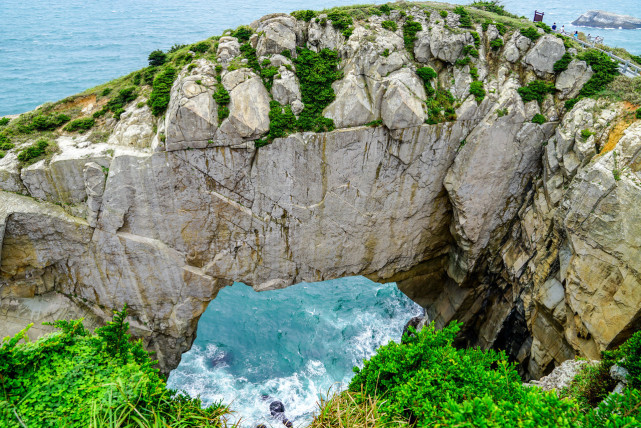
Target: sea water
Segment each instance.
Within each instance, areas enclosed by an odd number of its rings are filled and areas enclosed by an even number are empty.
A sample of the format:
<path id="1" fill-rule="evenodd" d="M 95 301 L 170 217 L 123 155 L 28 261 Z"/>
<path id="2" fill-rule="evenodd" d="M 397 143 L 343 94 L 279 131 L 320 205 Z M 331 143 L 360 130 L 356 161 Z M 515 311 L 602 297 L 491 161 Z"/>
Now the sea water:
<path id="1" fill-rule="evenodd" d="M 176 43 L 192 43 L 221 33 L 226 29 L 249 23 L 265 14 L 311 8 L 316 9 L 358 3 L 383 3 L 385 0 L 319 0 L 312 2 L 297 0 L 113 0 L 106 1 L 86 0 L 0 0 L 0 116 L 28 111 L 45 102 L 58 100 L 146 66 L 148 53 L 156 49 L 166 50 Z M 589 9 L 600 9 L 641 17 L 638 0 L 620 0 L 616 2 L 605 2 L 598 0 L 504 0 L 505 7 L 514 13 L 531 18 L 535 9 L 545 12 L 544 21 L 550 25 L 554 22 L 572 32 L 576 29 L 569 24 Z M 576 27 L 585 33 L 602 36 L 607 44 L 626 48 L 633 53 L 641 56 L 641 30 L 605 30 Z M 469 1 L 450 1 L 465 4 Z"/>
<path id="2" fill-rule="evenodd" d="M 399 291 L 395 284 L 377 284 L 363 277 L 351 277 L 317 283 L 301 283 L 282 290 L 258 292 L 241 283 L 222 289 L 206 310 L 198 324 L 197 337 L 191 350 L 184 354 L 179 366 L 169 377 L 168 386 L 202 398 L 205 404 L 221 401 L 230 405 L 235 412 L 231 421 L 242 420 L 242 426 L 254 427 L 259 423 L 270 424 L 269 405 L 276 398 L 284 403 L 287 417 L 298 427 L 310 421 L 321 397 L 344 389 L 353 375 L 352 367 L 363 365 L 363 360 L 373 355 L 376 349 L 392 340 L 400 341 L 404 326 L 411 317 L 422 314 L 422 309 Z"/>

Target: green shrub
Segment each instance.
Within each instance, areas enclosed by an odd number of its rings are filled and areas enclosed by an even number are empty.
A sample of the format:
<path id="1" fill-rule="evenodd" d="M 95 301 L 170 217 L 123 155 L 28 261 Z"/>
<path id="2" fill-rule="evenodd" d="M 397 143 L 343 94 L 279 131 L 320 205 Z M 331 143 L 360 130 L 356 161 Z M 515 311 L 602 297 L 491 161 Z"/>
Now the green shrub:
<path id="1" fill-rule="evenodd" d="M 572 60 L 572 55 L 566 52 L 561 59 L 554 63 L 553 69 L 555 73 L 559 73 L 564 71 L 568 69 L 569 64 Z"/>
<path id="2" fill-rule="evenodd" d="M 470 64 L 471 63 L 471 59 L 469 56 L 465 56 L 467 57 L 457 59 L 455 62 L 455 66 L 463 67 Z"/>
<path id="3" fill-rule="evenodd" d="M 23 149 L 19 152 L 17 157 L 19 161 L 26 163 L 34 160 L 39 157 L 44 155 L 49 144 L 48 140 L 42 139 L 34 144 Z"/>
<path id="4" fill-rule="evenodd" d="M 479 57 L 479 53 L 477 49 L 473 46 L 472 45 L 468 45 L 463 48 L 463 55 L 468 55 L 472 57 L 477 58 Z"/>
<path id="5" fill-rule="evenodd" d="M 422 31 L 422 27 L 420 23 L 408 18 L 405 22 L 403 26 L 403 32 L 404 44 L 407 51 L 412 55 L 414 50 L 414 43 L 417 38 L 416 35 L 419 31 Z"/>
<path id="6" fill-rule="evenodd" d="M 245 43 L 240 46 L 240 51 L 244 58 L 248 60 L 247 65 L 250 68 L 256 71 L 257 74 L 260 74 L 261 69 L 257 58 L 256 49 L 252 47 L 249 43 Z"/>
<path id="7" fill-rule="evenodd" d="M 65 114 L 58 114 L 44 115 L 40 114 L 32 118 L 30 123 L 25 126 L 22 130 L 29 132 L 35 130 L 42 131 L 53 130 L 59 127 L 70 120 L 69 116 Z"/>
<path id="8" fill-rule="evenodd" d="M 417 75 L 423 80 L 427 96 L 429 97 L 433 95 L 435 91 L 431 85 L 430 81 L 439 75 L 430 67 L 421 67 L 416 70 Z"/>
<path id="9" fill-rule="evenodd" d="M 167 57 L 165 53 L 161 50 L 154 50 L 149 54 L 148 59 L 149 66 L 154 66 L 152 67 L 161 66 L 167 61 Z"/>
<path id="10" fill-rule="evenodd" d="M 636 113 L 636 117 L 637 119 L 641 119 L 641 108 L 640 108 L 638 109 L 637 109 Z"/>
<path id="11" fill-rule="evenodd" d="M 4 118 L 0 118 L 0 126 L 4 126 L 8 125 L 11 120 L 11 119 L 7 117 L 2 117 Z"/>
<path id="12" fill-rule="evenodd" d="M 248 26 L 239 26 L 232 34 L 233 37 L 236 37 L 241 44 L 247 42 L 251 36 L 254 32 L 252 28 Z"/>
<path id="13" fill-rule="evenodd" d="M 137 98 L 137 92 L 135 87 L 128 87 L 120 90 L 117 96 L 109 100 L 105 106 L 99 111 L 93 114 L 94 119 L 102 116 L 109 111 L 114 113 L 113 118 L 119 119 L 121 114 L 125 111 L 124 108 L 126 105 Z"/>
<path id="14" fill-rule="evenodd" d="M 535 27 L 526 27 L 528 28 L 521 29 L 520 32 L 522 35 L 528 38 L 533 41 L 535 41 L 542 36 L 538 32 Z"/>
<path id="15" fill-rule="evenodd" d="M 577 55 L 577 58 L 586 62 L 592 69 L 594 73 L 590 79 L 583 87 L 579 93 L 579 98 L 587 97 L 595 95 L 607 87 L 615 78 L 619 74 L 618 69 L 618 63 L 610 59 L 606 53 L 592 49 Z"/>
<path id="16" fill-rule="evenodd" d="M 105 97 L 103 96 L 105 96 L 109 95 L 112 91 L 112 89 L 110 88 L 106 88 L 102 91 L 101 96 Z"/>
<path id="17" fill-rule="evenodd" d="M 507 31 L 507 27 L 502 23 L 496 23 L 494 24 L 498 31 L 501 36 L 505 35 Z"/>
<path id="18" fill-rule="evenodd" d="M 261 147 L 270 143 L 275 139 L 285 137 L 290 133 L 296 131 L 297 127 L 297 120 L 292 111 L 290 106 L 284 107 L 276 101 L 271 101 L 270 104 L 270 113 L 269 111 L 270 124 L 269 132 L 265 138 L 255 142 L 256 148 Z"/>
<path id="19" fill-rule="evenodd" d="M 610 394 L 616 385 L 616 381 L 610 377 L 609 372 L 610 367 L 604 364 L 597 363 L 596 365 L 586 364 L 582 366 L 580 370 L 568 386 L 561 391 L 561 397 L 573 397 L 585 411 L 589 410 L 595 407 L 606 397 Z"/>
<path id="20" fill-rule="evenodd" d="M 478 80 L 479 76 L 478 72 L 478 68 L 477 67 L 471 66 L 470 69 L 470 74 L 473 79 L 474 80 Z"/>
<path id="21" fill-rule="evenodd" d="M 475 31 L 470 31 L 470 33 L 472 36 L 474 40 L 474 46 L 477 48 L 479 48 L 481 43 L 481 40 L 479 34 Z"/>
<path id="22" fill-rule="evenodd" d="M 94 126 L 95 122 L 94 118 L 81 118 L 79 119 L 75 119 L 65 126 L 64 130 L 70 132 L 74 132 L 78 131 L 82 133 Z"/>
<path id="23" fill-rule="evenodd" d="M 381 54 L 381 56 L 385 57 L 389 57 L 390 53 L 389 49 L 387 47 Z"/>
<path id="24" fill-rule="evenodd" d="M 26 332 L 30 326 L 13 337 L 3 340 L 0 346 L 0 369 L 3 393 L 0 398 L 0 418 L 3 427 L 13 428 L 84 427 L 153 427 L 184 426 L 197 427 L 221 427 L 220 417 L 229 411 L 219 403 L 203 410 L 201 401 L 169 389 L 140 341 L 131 342 L 124 319 L 126 311 L 116 313 L 113 321 L 91 334 L 83 327 L 81 320 L 46 323 L 60 330 L 31 343 L 27 342 Z"/>
<path id="25" fill-rule="evenodd" d="M 490 47 L 494 50 L 498 50 L 505 45 L 502 39 L 500 38 L 497 39 L 493 40 L 490 43 Z"/>
<path id="26" fill-rule="evenodd" d="M 161 72 L 156 75 L 153 82 L 152 91 L 150 95 L 148 103 L 154 116 L 161 116 L 166 110 L 170 100 L 170 93 L 173 82 L 176 78 L 177 72 L 175 68 L 171 66 L 166 66 Z"/>
<path id="27" fill-rule="evenodd" d="M 453 11 L 455 13 L 459 15 L 459 23 L 461 27 L 468 28 L 472 28 L 472 21 L 470 16 L 463 6 L 457 6 Z"/>
<path id="28" fill-rule="evenodd" d="M 519 17 L 506 11 L 500 0 L 492 0 L 490 1 L 475 1 L 470 4 L 470 6 L 478 9 L 483 10 L 494 13 L 501 16 L 505 16 L 515 18 Z"/>
<path id="29" fill-rule="evenodd" d="M 317 12 L 316 12 L 312 10 L 298 10 L 300 11 L 295 11 L 291 13 L 292 16 L 298 20 L 302 20 L 308 22 L 312 19 L 317 16 Z"/>
<path id="30" fill-rule="evenodd" d="M 595 134 L 591 131 L 587 129 L 583 129 L 581 132 L 581 135 L 582 139 L 586 140 L 591 136 Z"/>
<path id="31" fill-rule="evenodd" d="M 378 119 L 365 124 L 365 126 L 374 127 L 382 126 L 383 125 L 383 121 L 382 119 Z"/>
<path id="32" fill-rule="evenodd" d="M 8 142 L 2 142 L 4 143 L 0 143 L 0 150 L 7 151 L 12 149 L 16 146 L 12 143 Z"/>
<path id="33" fill-rule="evenodd" d="M 538 22 L 534 25 L 536 25 L 536 27 L 543 29 L 545 33 L 550 34 L 552 33 L 552 29 L 546 24 L 542 22 Z"/>
<path id="34" fill-rule="evenodd" d="M 314 52 L 308 49 L 297 47 L 298 56 L 294 60 L 299 80 L 304 108 L 299 117 L 298 128 L 303 131 L 312 131 L 316 132 L 329 131 L 334 128 L 333 121 L 322 116 L 323 109 L 329 105 L 335 98 L 335 94 L 331 84 L 342 77 L 342 72 L 338 70 L 340 59 L 337 52 L 329 49 L 323 49 L 319 52 Z"/>
<path id="35" fill-rule="evenodd" d="M 327 14 L 327 19 L 331 20 L 333 27 L 341 31 L 341 32 L 345 38 L 349 38 L 353 31 L 353 20 L 351 16 L 346 12 L 342 10 L 334 10 Z"/>
<path id="36" fill-rule="evenodd" d="M 538 113 L 534 115 L 532 119 L 532 122 L 538 124 L 543 124 L 547 122 L 547 119 L 542 114 L 538 114 Z"/>
<path id="37" fill-rule="evenodd" d="M 11 144 L 11 139 L 4 133 L 0 133 L 0 148 L 2 148 L 4 150 L 10 150 L 3 147 L 7 146 L 5 145 Z"/>
<path id="38" fill-rule="evenodd" d="M 506 116 L 509 112 L 507 108 L 503 108 L 505 109 L 497 109 L 496 111 L 498 118 Z"/>
<path id="39" fill-rule="evenodd" d="M 391 11 L 391 7 L 389 5 L 385 4 L 384 4 L 380 6 L 379 5 L 379 10 L 384 14 L 389 15 Z"/>
<path id="40" fill-rule="evenodd" d="M 565 101 L 564 106 L 567 111 L 570 111 L 579 100 L 579 98 L 572 98 L 574 99 L 567 100 Z"/>
<path id="41" fill-rule="evenodd" d="M 207 52 L 210 48 L 212 46 L 210 42 L 206 41 L 202 41 L 195 44 L 193 44 L 189 46 L 189 50 L 190 50 L 196 53 L 203 53 Z"/>
<path id="42" fill-rule="evenodd" d="M 6 154 L 4 151 L 0 150 L 0 159 L 4 158 Z"/>
<path id="43" fill-rule="evenodd" d="M 441 10 L 439 13 L 442 18 L 446 18 L 448 16 L 448 12 L 445 10 Z"/>
<path id="44" fill-rule="evenodd" d="M 480 103 L 485 97 L 486 93 L 484 88 L 483 87 L 483 83 L 478 81 L 474 81 L 470 83 L 470 93 L 475 96 L 475 100 Z"/>
<path id="45" fill-rule="evenodd" d="M 386 29 L 390 31 L 396 31 L 398 27 L 397 28 L 397 23 L 394 21 L 388 20 L 386 20 L 382 22 L 382 28 Z"/>
<path id="46" fill-rule="evenodd" d="M 545 97 L 549 93 L 555 93 L 555 84 L 540 80 L 536 80 L 529 83 L 526 87 L 522 87 L 517 90 L 524 102 L 528 102 L 534 100 L 539 101 L 537 102 L 542 103 Z"/>
<path id="47" fill-rule="evenodd" d="M 627 341 L 623 347 L 623 355 L 625 356 L 625 360 L 620 364 L 629 371 L 628 381 L 631 388 L 641 389 L 641 331 L 638 331 Z M 637 117 L 639 112 L 641 109 L 637 111 Z"/>

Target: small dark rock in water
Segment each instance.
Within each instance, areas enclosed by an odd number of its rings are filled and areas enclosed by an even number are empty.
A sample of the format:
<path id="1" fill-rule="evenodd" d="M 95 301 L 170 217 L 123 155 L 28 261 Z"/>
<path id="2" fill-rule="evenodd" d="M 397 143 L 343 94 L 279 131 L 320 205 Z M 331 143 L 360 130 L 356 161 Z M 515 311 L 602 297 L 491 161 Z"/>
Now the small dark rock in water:
<path id="1" fill-rule="evenodd" d="M 636 29 L 641 28 L 641 19 L 627 15 L 623 15 L 602 11 L 593 10 L 585 13 L 571 24 L 578 26 L 602 28 L 631 29 Z"/>
<path id="2" fill-rule="evenodd" d="M 283 403 L 277 400 L 278 401 L 273 401 L 270 405 L 270 412 L 272 416 L 275 416 L 275 414 L 284 413 L 285 409 Z"/>

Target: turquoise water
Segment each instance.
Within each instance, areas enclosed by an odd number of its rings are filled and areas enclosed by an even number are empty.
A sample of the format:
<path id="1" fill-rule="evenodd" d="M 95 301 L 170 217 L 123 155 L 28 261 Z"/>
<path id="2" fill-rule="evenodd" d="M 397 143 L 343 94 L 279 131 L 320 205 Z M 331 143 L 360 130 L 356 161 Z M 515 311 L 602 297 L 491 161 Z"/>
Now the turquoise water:
<path id="1" fill-rule="evenodd" d="M 264 395 L 281 400 L 285 405 L 287 417 L 298 427 L 309 421 L 321 394 L 325 396 L 330 389 L 343 389 L 353 375 L 352 368 L 373 354 L 376 348 L 392 340 L 399 341 L 404 326 L 409 319 L 421 313 L 422 309 L 400 292 L 394 284 L 376 284 L 360 276 L 311 284 L 303 283 L 281 290 L 256 293 L 252 288 L 240 283 L 223 289 L 209 306 L 199 322 L 196 340 L 191 350 L 184 354 L 180 366 L 170 374 L 168 385 L 172 388 L 181 389 L 193 396 L 200 395 L 206 404 L 219 400 L 230 404 L 236 414 L 234 420 L 241 418 L 243 426 L 254 427 L 260 422 L 269 424 L 269 400 L 262 399 Z"/>
<path id="2" fill-rule="evenodd" d="M 225 29 L 248 23 L 267 13 L 284 12 L 307 8 L 320 8 L 365 2 L 353 0 L 323 0 L 312 2 L 297 0 L 248 0 L 241 2 L 217 0 L 114 0 L 106 1 L 84 0 L 0 0 L 0 115 L 22 113 L 48 101 L 54 101 L 79 92 L 145 66 L 148 53 L 155 49 L 167 49 L 176 43 L 190 43 L 221 33 Z M 545 23 L 566 24 L 566 30 L 575 30 L 568 24 L 588 9 L 600 9 L 639 16 L 639 0 L 621 0 L 617 2 L 606 2 L 595 0 L 504 0 L 506 7 L 513 12 L 531 17 L 535 9 L 546 11 Z M 624 47 L 636 54 L 641 54 L 641 33 L 637 30 L 604 30 L 584 29 L 588 33 L 603 36 L 607 44 Z M 382 3 L 384 0 L 367 0 L 367 3 Z"/>

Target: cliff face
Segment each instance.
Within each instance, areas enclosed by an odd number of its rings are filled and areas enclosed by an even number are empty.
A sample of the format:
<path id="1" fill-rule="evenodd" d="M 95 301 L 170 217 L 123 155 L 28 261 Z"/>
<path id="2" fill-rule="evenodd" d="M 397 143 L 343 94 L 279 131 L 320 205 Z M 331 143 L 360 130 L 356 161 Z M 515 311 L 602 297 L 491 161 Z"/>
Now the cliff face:
<path id="1" fill-rule="evenodd" d="M 475 41 L 469 29 L 458 28 L 458 15 L 450 13 L 447 18 L 416 8 L 410 12 L 422 26 L 410 57 L 399 34 L 380 27 L 385 18 L 404 22 L 398 11 L 357 24 L 348 40 L 331 25 L 301 21 L 287 15 L 270 15 L 252 24 L 256 32 L 250 40 L 259 57 L 279 69 L 270 92 L 252 69 L 232 66 L 240 61 L 239 41 L 227 35 L 218 41 L 217 64 L 201 58 L 183 69 L 173 84 L 167 115 L 157 122 L 140 99 L 130 103 L 119 121 L 105 124 L 111 136 L 104 143 L 90 143 L 88 137 L 58 136 L 59 154 L 23 168 L 12 153 L 0 160 L 1 334 L 12 334 L 29 322 L 83 316 L 96 325 L 127 303 L 133 316 L 132 328 L 157 355 L 164 370 L 173 369 L 194 340 L 198 318 L 221 288 L 238 280 L 264 291 L 294 284 L 360 274 L 381 282 L 394 281 L 441 325 L 455 319 L 466 322 L 462 343 L 505 349 L 535 378 L 576 354 L 596 358 L 599 351 L 622 341 L 638 324 L 640 304 L 637 240 L 639 187 L 636 170 L 641 123 L 624 122 L 625 107 L 582 100 L 566 115 L 562 101 L 575 96 L 592 73 L 583 61 L 573 61 L 567 71 L 555 76 L 552 67 L 566 51 L 561 39 L 545 34 L 535 43 L 517 32 L 501 36 L 495 26 L 473 28 L 480 34 L 476 70 L 487 95 L 481 99 L 470 93 L 470 64 L 453 65 Z M 337 49 L 345 76 L 333 85 L 337 99 L 323 111 L 339 129 L 324 133 L 295 133 L 256 150 L 254 141 L 269 131 L 271 99 L 302 112 L 301 91 L 294 64 L 280 53 L 287 49 L 296 56 L 296 46 Z M 449 90 L 456 99 L 456 119 L 427 125 L 426 86 L 415 70 L 429 64 L 439 75 L 429 86 Z M 558 93 L 524 104 L 516 89 L 541 77 L 555 83 Z M 215 100 L 217 65 L 223 66 L 221 83 L 230 94 L 229 116 L 220 123 Z M 492 51 L 490 41 L 504 38 L 504 47 Z M 535 125 L 531 119 L 541 112 L 549 122 Z M 580 134 L 585 128 L 597 132 L 585 140 Z M 612 170 L 622 171 L 617 181 Z"/>

